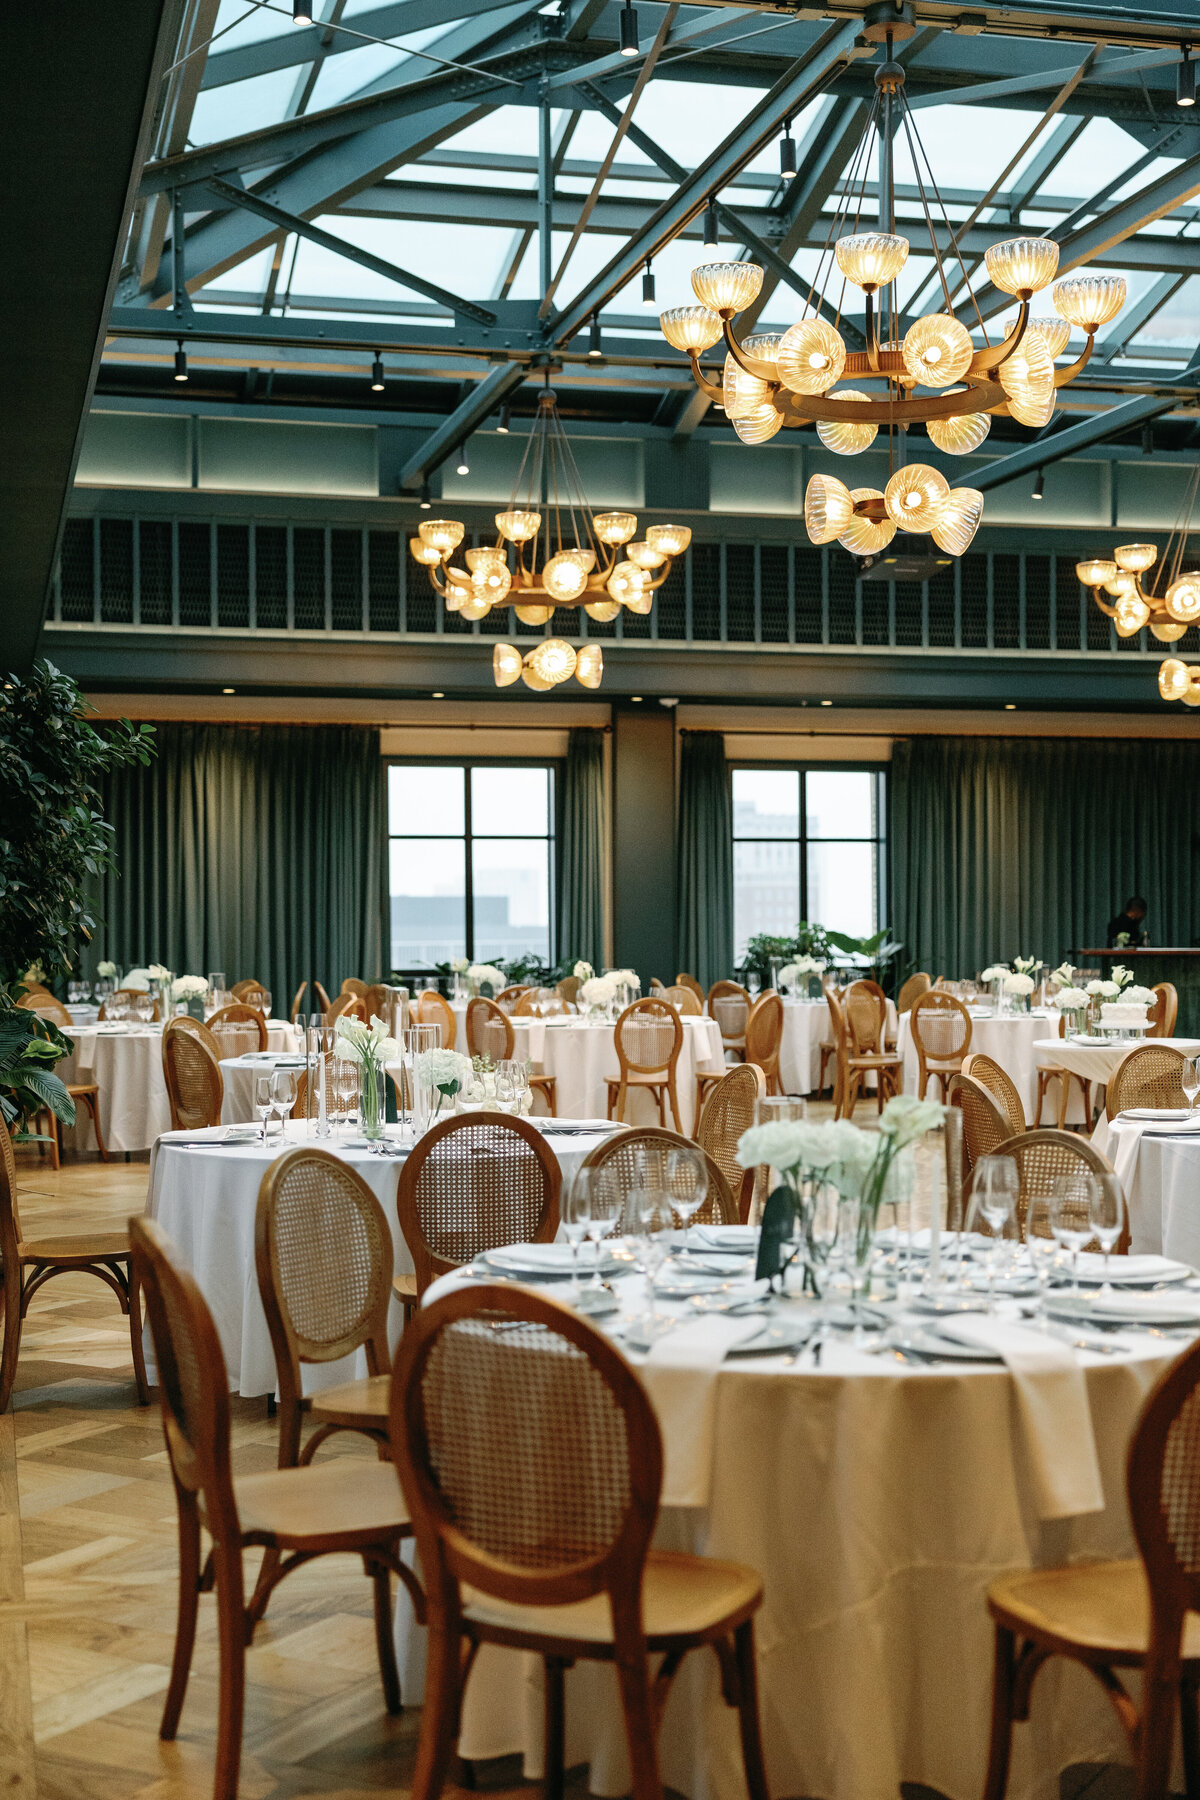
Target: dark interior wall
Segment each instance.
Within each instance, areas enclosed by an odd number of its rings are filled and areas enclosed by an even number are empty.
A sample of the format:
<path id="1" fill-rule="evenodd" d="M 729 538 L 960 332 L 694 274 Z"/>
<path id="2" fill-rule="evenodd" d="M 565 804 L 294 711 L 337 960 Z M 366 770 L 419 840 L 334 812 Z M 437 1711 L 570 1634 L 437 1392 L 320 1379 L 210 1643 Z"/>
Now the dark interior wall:
<path id="1" fill-rule="evenodd" d="M 675 768 L 674 718 L 670 710 L 649 705 L 631 705 L 613 709 L 613 839 L 614 955 L 616 965 L 631 967 L 639 974 L 645 992 L 653 975 L 670 982 L 676 971 Z"/>

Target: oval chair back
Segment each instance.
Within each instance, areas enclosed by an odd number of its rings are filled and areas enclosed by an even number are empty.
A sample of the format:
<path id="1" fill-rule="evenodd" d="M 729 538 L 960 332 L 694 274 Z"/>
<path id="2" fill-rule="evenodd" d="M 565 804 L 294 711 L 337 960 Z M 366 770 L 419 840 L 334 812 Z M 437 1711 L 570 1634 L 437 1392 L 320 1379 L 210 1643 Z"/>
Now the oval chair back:
<path id="1" fill-rule="evenodd" d="M 747 989 L 733 980 L 722 980 L 713 984 L 709 991 L 707 1002 L 707 1012 L 718 1023 L 726 1051 L 743 1049 L 750 1006 L 750 997 Z"/>
<path id="2" fill-rule="evenodd" d="M 268 1030 L 263 1013 L 253 1006 L 239 1002 L 231 1004 L 212 1013 L 206 1022 L 208 1028 L 220 1042 L 223 1033 L 233 1028 L 237 1037 L 245 1042 L 247 1049 L 265 1050 L 268 1046 Z M 245 1052 L 231 1049 L 223 1051 L 224 1055 L 237 1055 Z"/>
<path id="3" fill-rule="evenodd" d="M 416 1006 L 416 1021 L 421 1024 L 435 1024 L 441 1026 L 441 1048 L 456 1048 L 457 1021 L 451 1005 L 441 994 L 431 990 L 424 990 L 419 997 Z"/>
<path id="4" fill-rule="evenodd" d="M 350 994 L 357 998 L 362 998 L 366 995 L 368 984 L 360 978 L 347 977 L 343 980 L 340 990 L 340 994 Z"/>
<path id="5" fill-rule="evenodd" d="M 1081 1174 L 1115 1173 L 1111 1163 L 1080 1134 L 1056 1129 L 1035 1129 L 1009 1138 L 995 1147 L 994 1154 L 1009 1156 L 1017 1163 L 1018 1183 L 1017 1221 L 1022 1242 L 1031 1229 L 1036 1236 L 1051 1236 L 1048 1215 L 1049 1203 L 1060 1179 Z M 1115 1253 L 1126 1254 L 1130 1248 L 1128 1217 Z M 981 1217 L 976 1217 L 974 1229 L 989 1235 L 989 1227 Z M 975 1178 L 973 1168 L 966 1189 L 968 1197 Z"/>
<path id="6" fill-rule="evenodd" d="M 775 1094 L 780 1091 L 779 1062 L 784 1016 L 784 1009 L 781 997 L 775 991 L 767 991 L 758 997 L 751 1008 L 747 1019 L 745 1054 L 747 1063 L 753 1063 L 761 1069 L 765 1078 L 767 1094 Z"/>
<path id="7" fill-rule="evenodd" d="M 146 990 L 121 988 L 117 990 L 103 1001 L 98 1008 L 98 1022 L 107 1020 L 110 1016 L 108 1008 L 114 1004 L 127 1005 L 147 999 Z M 161 1018 L 161 1010 L 159 1002 L 156 997 L 153 1002 L 152 1022 L 159 1022 Z"/>
<path id="8" fill-rule="evenodd" d="M 962 1119 L 963 1163 L 968 1174 L 983 1156 L 993 1153 L 1013 1135 L 1009 1120 L 998 1104 L 993 1094 L 975 1077 L 959 1072 L 950 1077 L 947 1096 L 949 1105 L 960 1110 Z"/>
<path id="9" fill-rule="evenodd" d="M 320 982 L 314 979 L 313 984 L 314 995 L 328 1024 L 329 1017 L 332 1007 L 332 1003 L 328 994 Z"/>
<path id="10" fill-rule="evenodd" d="M 163 1030 L 162 1061 L 173 1130 L 208 1128 L 220 1124 L 223 1101 L 223 1079 L 219 1064 L 221 1053 L 219 1042 L 209 1027 L 189 1017 L 179 1016 L 168 1021 Z"/>
<path id="11" fill-rule="evenodd" d="M 255 978 L 248 978 L 235 983 L 230 991 L 236 1001 L 246 1001 L 252 993 L 264 991 L 262 983 Z"/>
<path id="12" fill-rule="evenodd" d="M 1155 996 L 1154 1004 L 1148 1011 L 1149 1037 L 1173 1037 L 1178 1014 L 1178 996 L 1176 987 L 1170 982 L 1156 983 L 1152 991 Z"/>
<path id="13" fill-rule="evenodd" d="M 959 1070 L 970 1047 L 972 1031 L 971 1015 L 963 1002 L 943 989 L 934 988 L 914 1001 L 910 1009 L 910 1029 L 918 1057 L 919 1073 L 919 1097 L 924 1100 L 930 1075 L 936 1076 L 945 1092 L 949 1075 Z"/>
<path id="14" fill-rule="evenodd" d="M 466 1016 L 467 1051 L 470 1056 L 488 1057 L 494 1063 L 512 1058 L 514 1053 L 515 1035 L 511 1020 L 498 1003 L 485 998 L 476 998 L 468 1002 Z"/>
<path id="15" fill-rule="evenodd" d="M 1190 1106 L 1181 1086 L 1181 1073 L 1187 1058 L 1183 1052 L 1170 1045 L 1148 1043 L 1130 1050 L 1122 1059 L 1107 1084 L 1105 1110 L 1107 1119 L 1111 1121 L 1121 1112 L 1133 1107 L 1177 1108 Z"/>
<path id="16" fill-rule="evenodd" d="M 1008 1122 L 1009 1128 L 1006 1135 L 1013 1135 L 1026 1129 L 1027 1123 L 1020 1093 L 1007 1071 L 997 1062 L 985 1054 L 976 1052 L 963 1059 L 962 1074 L 970 1076 L 986 1088 Z"/>
<path id="17" fill-rule="evenodd" d="M 48 990 L 36 989 L 25 993 L 17 1003 L 19 1008 L 33 1012 L 39 1017 L 60 1026 L 69 1028 L 73 1022 L 70 1012 L 64 1004 Z"/>
<path id="18" fill-rule="evenodd" d="M 613 1033 L 619 1068 L 618 1077 L 607 1079 L 609 1117 L 623 1120 L 626 1101 L 630 1087 L 650 1087 L 656 1090 L 660 1118 L 665 1123 L 664 1092 L 669 1100 L 677 1131 L 683 1131 L 677 1092 L 677 1067 L 683 1044 L 683 1029 L 679 1013 L 664 998 L 649 996 L 631 1003 L 619 1016 Z"/>
<path id="19" fill-rule="evenodd" d="M 684 984 L 678 983 L 660 990 L 662 997 L 669 1003 L 683 1016 L 703 1016 L 703 1005 L 693 989 Z"/>
<path id="20" fill-rule="evenodd" d="M 478 1113 L 453 1116 L 426 1132 L 402 1164 L 396 1210 L 412 1257 L 420 1296 L 435 1277 L 470 1262 L 483 1252 L 519 1242 L 551 1242 L 559 1224 L 560 1164 L 541 1133 L 521 1119 L 507 1115 Z"/>
<path id="21" fill-rule="evenodd" d="M 533 984 L 510 984 L 502 989 L 500 993 L 495 996 L 495 1003 L 507 1010 L 513 1009 L 525 994 L 533 991 Z"/>
<path id="22" fill-rule="evenodd" d="M 766 1090 L 766 1079 L 760 1067 L 749 1061 L 734 1067 L 713 1086 L 705 1102 L 695 1134 L 696 1140 L 720 1169 L 736 1202 L 740 1222 L 749 1223 L 754 1202 L 758 1170 L 743 1169 L 735 1157 L 740 1137 L 754 1125 L 756 1101 Z"/>
<path id="23" fill-rule="evenodd" d="M 641 1127 L 614 1135 L 587 1155 L 584 1167 L 609 1170 L 617 1183 L 624 1203 L 630 1193 L 648 1186 L 661 1191 L 669 1198 L 671 1185 L 668 1173 L 668 1158 L 672 1149 L 697 1149 L 695 1142 L 662 1127 Z M 708 1175 L 708 1190 L 702 1206 L 693 1216 L 693 1223 L 731 1225 L 740 1223 L 739 1209 L 724 1174 L 714 1158 L 704 1151 Z M 628 1221 L 617 1219 L 608 1235 L 617 1236 L 630 1228 Z"/>
<path id="24" fill-rule="evenodd" d="M 289 1019 L 292 1025 L 296 1026 L 300 1014 L 303 1001 L 308 985 L 307 979 L 301 983 L 294 996 L 289 1011 Z"/>
<path id="25" fill-rule="evenodd" d="M 899 990 L 896 1003 L 898 1015 L 908 1011 L 916 999 L 930 990 L 932 985 L 930 975 L 925 972 L 917 972 L 909 976 Z"/>
<path id="26" fill-rule="evenodd" d="M 845 991 L 842 1002 L 855 1055 L 882 1055 L 884 1031 L 887 1017 L 887 1003 L 881 987 L 872 980 L 858 979 L 851 983 Z"/>
<path id="27" fill-rule="evenodd" d="M 565 978 L 557 984 L 556 992 L 559 997 L 570 1005 L 577 1005 L 579 990 L 582 985 L 582 979 L 573 975 Z"/>
<path id="28" fill-rule="evenodd" d="M 703 1010 L 705 998 L 704 991 L 696 977 L 686 972 L 678 972 L 675 978 L 675 985 L 690 987 L 700 1001 Z"/>

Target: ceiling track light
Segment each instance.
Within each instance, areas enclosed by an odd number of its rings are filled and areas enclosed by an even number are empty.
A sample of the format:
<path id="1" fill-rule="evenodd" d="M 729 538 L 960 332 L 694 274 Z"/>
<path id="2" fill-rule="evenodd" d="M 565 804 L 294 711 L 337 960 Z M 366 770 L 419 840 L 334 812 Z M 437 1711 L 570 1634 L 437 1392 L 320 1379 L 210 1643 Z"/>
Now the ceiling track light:
<path id="1" fill-rule="evenodd" d="M 716 204 L 714 200 L 709 200 L 705 213 L 702 248 L 706 252 L 716 252 L 719 248 L 719 222 Z"/>
<path id="2" fill-rule="evenodd" d="M 311 25 L 313 21 L 312 7 L 308 0 L 293 0 L 293 8 L 292 19 L 294 25 L 307 26 Z"/>
<path id="3" fill-rule="evenodd" d="M 430 486 L 428 480 L 424 480 L 422 484 L 419 501 L 419 510 L 427 511 L 431 509 L 431 499 Z"/>
<path id="4" fill-rule="evenodd" d="M 508 435 L 510 431 L 510 406 L 507 402 L 502 406 L 496 430 L 499 434 Z"/>
<path id="5" fill-rule="evenodd" d="M 603 354 L 600 321 L 598 315 L 593 315 L 590 326 L 588 354 L 589 358 L 595 359 L 600 358 Z"/>
<path id="6" fill-rule="evenodd" d="M 789 119 L 784 128 L 784 134 L 780 142 L 780 179 L 787 183 L 796 177 L 797 171 L 797 156 L 795 142 L 791 135 L 791 123 Z"/>
<path id="7" fill-rule="evenodd" d="M 470 473 L 465 444 L 459 446 L 456 471 L 459 476 L 466 476 Z"/>
<path id="8" fill-rule="evenodd" d="M 1043 472 L 1040 468 L 1036 474 L 1032 490 L 1032 499 L 1039 502 L 1043 500 L 1044 496 L 1045 477 Z"/>
<path id="9" fill-rule="evenodd" d="M 1176 105 L 1182 108 L 1194 107 L 1196 98 L 1196 69 L 1192 58 L 1192 45 L 1186 44 L 1181 47 L 1181 59 L 1177 69 L 1177 92 Z"/>
<path id="10" fill-rule="evenodd" d="M 385 389 L 384 368 L 381 355 L 377 352 L 372 362 L 371 385 L 372 391 L 381 392 Z"/>
<path id="11" fill-rule="evenodd" d="M 625 5 L 620 17 L 620 54 L 628 58 L 637 57 L 640 53 L 637 12 L 630 0 L 625 0 Z"/>
<path id="12" fill-rule="evenodd" d="M 189 378 L 188 363 L 182 340 L 178 340 L 174 363 L 174 381 L 185 384 Z"/>
<path id="13" fill-rule="evenodd" d="M 652 310 L 656 307 L 655 280 L 650 261 L 647 260 L 642 280 L 642 306 Z"/>

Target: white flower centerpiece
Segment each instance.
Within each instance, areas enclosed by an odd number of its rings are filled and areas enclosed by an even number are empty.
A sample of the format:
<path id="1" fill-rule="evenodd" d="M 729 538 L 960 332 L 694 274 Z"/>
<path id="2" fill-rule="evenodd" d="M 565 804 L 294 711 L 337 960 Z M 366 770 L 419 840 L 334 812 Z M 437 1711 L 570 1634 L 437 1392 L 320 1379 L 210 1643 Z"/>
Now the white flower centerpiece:
<path id="1" fill-rule="evenodd" d="M 140 967 L 135 967 L 127 972 L 121 985 L 127 990 L 140 993 L 149 993 L 151 984 L 151 970 Z"/>
<path id="2" fill-rule="evenodd" d="M 335 1055 L 356 1064 L 361 1072 L 361 1113 L 364 1136 L 373 1142 L 383 1138 L 386 1113 L 385 1084 L 385 1069 L 387 1062 L 397 1060 L 400 1054 L 399 1046 L 382 1019 L 374 1014 L 369 1023 L 342 1015 L 335 1022 Z"/>
<path id="3" fill-rule="evenodd" d="M 159 1013 L 164 1021 L 172 1014 L 172 993 L 174 978 L 173 973 L 164 965 L 155 962 L 149 966 L 147 971 L 150 987 L 159 1003 Z"/>
<path id="4" fill-rule="evenodd" d="M 472 1058 L 451 1049 L 439 1046 L 418 1053 L 414 1062 L 414 1086 L 417 1098 L 416 1119 L 418 1134 L 436 1123 L 444 1103 L 455 1099 L 474 1078 Z"/>
<path id="5" fill-rule="evenodd" d="M 173 1003 L 186 1003 L 186 1010 L 190 1017 L 203 1021 L 205 1000 L 208 990 L 207 978 L 202 976 L 186 975 L 177 978 L 171 985 L 171 998 Z"/>
<path id="6" fill-rule="evenodd" d="M 589 980 L 594 976 L 594 969 L 590 962 L 579 960 L 574 963 L 572 974 L 574 978 L 582 982 Z"/>
<path id="7" fill-rule="evenodd" d="M 449 967 L 451 979 L 451 999 L 458 999 L 462 998 L 464 980 L 470 965 L 467 957 L 458 957 L 450 960 Z"/>
<path id="8" fill-rule="evenodd" d="M 579 1004 L 586 1008 L 589 1017 L 607 1017 L 616 997 L 617 990 L 615 982 L 608 976 L 592 976 L 582 982 L 578 997 Z"/>
<path id="9" fill-rule="evenodd" d="M 640 996 L 640 979 L 636 971 L 629 968 L 607 970 L 604 978 L 614 984 L 616 1004 L 622 1010 Z"/>
<path id="10" fill-rule="evenodd" d="M 980 974 L 980 982 L 991 988 L 994 1010 L 999 1014 L 1002 1009 L 1002 986 L 1005 979 L 1012 972 L 1007 964 L 997 963 L 986 967 Z"/>
<path id="11" fill-rule="evenodd" d="M 827 966 L 825 961 L 806 955 L 797 959 L 792 966 L 794 970 L 794 981 L 798 997 L 821 998 L 823 991 L 821 979 Z"/>
<path id="12" fill-rule="evenodd" d="M 115 979 L 117 972 L 117 964 L 110 960 L 105 960 L 98 963 L 96 967 L 97 978 L 108 980 Z"/>
<path id="13" fill-rule="evenodd" d="M 1003 978 L 1001 985 L 1002 993 L 1009 1009 L 1015 1013 L 1027 1013 L 1030 1009 L 1030 1002 L 1036 986 L 1033 976 L 1025 971 L 1015 970 Z"/>
<path id="14" fill-rule="evenodd" d="M 497 966 L 484 963 L 472 963 L 466 969 L 466 978 L 470 986 L 473 998 L 481 995 L 495 999 L 507 984 L 505 973 Z"/>
<path id="15" fill-rule="evenodd" d="M 1070 984 L 1064 984 L 1057 987 L 1052 1004 L 1067 1018 L 1066 1032 L 1068 1037 L 1086 1034 L 1089 1005 L 1089 996 L 1086 990 Z"/>

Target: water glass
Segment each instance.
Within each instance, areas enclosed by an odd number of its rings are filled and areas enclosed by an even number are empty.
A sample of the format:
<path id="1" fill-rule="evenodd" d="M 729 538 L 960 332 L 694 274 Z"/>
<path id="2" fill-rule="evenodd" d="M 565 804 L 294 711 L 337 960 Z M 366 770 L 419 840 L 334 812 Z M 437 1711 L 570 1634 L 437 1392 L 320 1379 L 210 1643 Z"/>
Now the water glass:
<path id="1" fill-rule="evenodd" d="M 331 1090 L 336 1103 L 339 1121 L 352 1129 L 356 1122 L 359 1085 L 359 1070 L 356 1064 L 346 1058 L 337 1058 L 332 1063 L 330 1079 Z"/>
<path id="2" fill-rule="evenodd" d="M 261 1140 L 265 1145 L 266 1140 L 267 1122 L 273 1110 L 272 1077 L 270 1072 L 255 1075 L 255 1110 L 262 1123 Z"/>
<path id="3" fill-rule="evenodd" d="M 988 1262 L 988 1312 L 995 1311 L 995 1272 L 998 1241 L 1002 1238 L 1009 1223 L 1015 1219 L 1019 1189 L 1019 1177 L 1015 1161 L 1011 1156 L 988 1155 L 981 1158 L 976 1169 L 973 1197 L 980 1215 L 990 1228 L 997 1243 L 990 1252 Z"/>
<path id="4" fill-rule="evenodd" d="M 1111 1293 L 1109 1279 L 1109 1261 L 1111 1252 L 1122 1234 L 1125 1221 L 1125 1200 L 1119 1179 L 1114 1172 L 1104 1171 L 1095 1173 L 1089 1201 L 1089 1215 L 1093 1236 L 1099 1241 L 1104 1257 L 1104 1280 L 1102 1292 Z"/>
<path id="5" fill-rule="evenodd" d="M 560 1220 L 562 1232 L 572 1250 L 572 1279 L 568 1297 L 573 1302 L 577 1302 L 582 1291 L 579 1276 L 579 1251 L 591 1228 L 591 1183 L 575 1179 L 563 1197 Z"/>
<path id="6" fill-rule="evenodd" d="M 683 1250 L 689 1249 L 691 1220 L 703 1206 L 708 1196 L 709 1175 L 705 1153 L 697 1146 L 680 1147 L 669 1150 L 666 1161 L 667 1199 L 672 1211 L 683 1221 Z"/>
<path id="7" fill-rule="evenodd" d="M 1078 1274 L 1078 1255 L 1095 1233 L 1091 1220 L 1092 1198 L 1095 1181 L 1090 1172 L 1082 1170 L 1075 1174 L 1059 1177 L 1055 1182 L 1049 1205 L 1049 1222 L 1054 1239 L 1061 1249 L 1070 1251 L 1072 1260 L 1072 1296 L 1077 1302 L 1081 1297 Z"/>
<path id="8" fill-rule="evenodd" d="M 270 1087 L 273 1109 L 279 1118 L 281 1139 L 285 1134 L 285 1121 L 294 1108 L 296 1097 L 296 1075 L 294 1071 L 286 1069 L 277 1069 L 272 1072 L 270 1079 Z"/>
<path id="9" fill-rule="evenodd" d="M 206 978 L 210 992 L 215 996 L 226 991 L 227 987 L 227 979 L 224 972 L 209 972 Z"/>
<path id="10" fill-rule="evenodd" d="M 627 1208 L 633 1227 L 632 1235 L 635 1267 L 645 1277 L 647 1289 L 647 1335 L 652 1338 L 657 1335 L 662 1325 L 657 1311 L 656 1298 L 656 1278 L 669 1252 L 668 1234 L 672 1225 L 670 1210 L 660 1189 L 652 1187 L 629 1190 Z"/>
<path id="11" fill-rule="evenodd" d="M 1061 1250 L 1049 1227 L 1048 1206 L 1044 1200 L 1031 1206 L 1026 1229 L 1026 1249 L 1029 1266 L 1038 1286 L 1038 1310 L 1044 1314 L 1047 1296 L 1061 1263 Z"/>
<path id="12" fill-rule="evenodd" d="M 621 1218 L 624 1201 L 616 1171 L 609 1165 L 591 1166 L 584 1164 L 577 1168 L 572 1186 L 585 1185 L 589 1189 L 587 1239 L 594 1247 L 593 1276 L 585 1292 L 594 1295 L 602 1293 L 605 1288 L 600 1276 L 601 1244 Z"/>
<path id="13" fill-rule="evenodd" d="M 761 1096 L 755 1101 L 755 1125 L 798 1122 L 805 1122 L 808 1116 L 807 1101 L 802 1098 L 783 1096 Z"/>
<path id="14" fill-rule="evenodd" d="M 1200 1091 L 1200 1057 L 1184 1059 L 1180 1073 L 1180 1084 L 1191 1111 L 1195 1111 L 1195 1103 L 1197 1095 Z"/>

